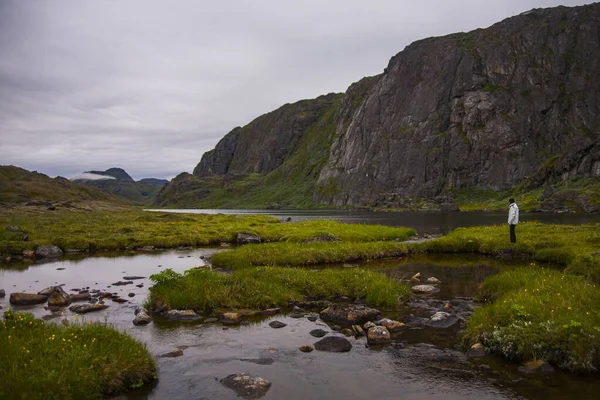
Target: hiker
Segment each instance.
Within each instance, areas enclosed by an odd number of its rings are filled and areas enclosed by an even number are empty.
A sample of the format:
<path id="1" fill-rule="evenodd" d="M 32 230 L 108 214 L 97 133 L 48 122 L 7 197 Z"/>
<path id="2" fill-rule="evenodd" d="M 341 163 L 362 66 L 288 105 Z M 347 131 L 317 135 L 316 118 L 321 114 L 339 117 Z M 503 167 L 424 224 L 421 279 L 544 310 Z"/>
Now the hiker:
<path id="1" fill-rule="evenodd" d="M 514 198 L 509 198 L 509 210 L 508 223 L 510 226 L 510 239 L 511 243 L 516 243 L 516 237 L 515 228 L 518 223 L 519 217 L 519 208 L 515 202 Z"/>

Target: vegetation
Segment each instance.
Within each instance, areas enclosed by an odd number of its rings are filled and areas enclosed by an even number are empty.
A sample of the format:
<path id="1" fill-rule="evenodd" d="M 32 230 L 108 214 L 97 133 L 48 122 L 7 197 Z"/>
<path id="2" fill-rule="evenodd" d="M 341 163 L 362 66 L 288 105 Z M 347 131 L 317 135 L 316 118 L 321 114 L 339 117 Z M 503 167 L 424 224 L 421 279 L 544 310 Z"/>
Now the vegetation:
<path id="1" fill-rule="evenodd" d="M 156 284 L 150 288 L 150 304 L 156 306 L 167 306 L 177 309 L 193 309 L 199 312 L 222 308 L 263 308 L 277 305 L 286 306 L 289 301 L 299 301 L 308 297 L 318 299 L 329 299 L 341 296 L 366 299 L 367 303 L 376 306 L 396 307 L 399 300 L 406 300 L 410 295 L 410 289 L 378 273 L 364 270 L 332 269 L 312 271 L 306 269 L 274 267 L 255 267 L 240 270 L 228 275 L 205 269 L 191 269 L 182 276 L 170 270 L 165 270 L 150 277 Z"/>
<path id="2" fill-rule="evenodd" d="M 327 263 L 341 263 L 351 261 L 360 261 L 390 257 L 396 257 L 406 254 L 408 245 L 392 241 L 386 242 L 351 242 L 337 243 L 333 242 L 297 243 L 271 243 L 249 246 L 244 246 L 234 250 L 215 254 L 211 259 L 212 265 L 229 269 L 238 269 L 252 266 L 269 265 L 298 266 Z"/>
<path id="3" fill-rule="evenodd" d="M 2 359 L 0 366 L 0 399 L 34 399 L 63 398 L 100 399 L 113 394 L 139 387 L 156 379 L 156 366 L 145 346 L 130 337 L 107 326 L 99 324 L 78 324 L 67 327 L 61 327 L 34 319 L 31 313 L 13 313 L 10 309 L 4 313 L 4 320 L 0 326 L 0 352 Z"/>
<path id="4" fill-rule="evenodd" d="M 600 367 L 600 289 L 594 284 L 581 277 L 565 274 L 555 270 L 532 267 L 515 269 L 486 279 L 482 288 L 482 298 L 492 302 L 476 310 L 468 322 L 465 338 L 468 344 L 480 341 L 492 352 L 517 361 L 545 361 L 564 369 L 579 373 L 595 371 Z"/>
<path id="5" fill-rule="evenodd" d="M 87 251 L 123 249 L 150 246 L 166 248 L 215 244 L 222 242 L 236 242 L 237 233 L 249 233 L 256 234 L 269 241 L 306 241 L 313 238 L 329 240 L 358 241 L 367 241 L 399 239 L 403 240 L 414 234 L 413 230 L 405 228 L 393 228 L 381 226 L 346 224 L 330 221 L 311 221 L 296 223 L 280 223 L 276 218 L 264 215 L 219 215 L 148 212 L 133 208 L 118 210 L 111 209 L 88 212 L 82 210 L 60 209 L 51 212 L 25 209 L 0 211 L 0 252 L 11 254 L 19 253 L 27 249 L 33 249 L 39 245 L 56 245 L 64 249 L 77 249 Z M 18 226 L 28 234 L 28 240 L 24 240 L 21 233 L 8 231 L 3 228 L 8 225 Z"/>

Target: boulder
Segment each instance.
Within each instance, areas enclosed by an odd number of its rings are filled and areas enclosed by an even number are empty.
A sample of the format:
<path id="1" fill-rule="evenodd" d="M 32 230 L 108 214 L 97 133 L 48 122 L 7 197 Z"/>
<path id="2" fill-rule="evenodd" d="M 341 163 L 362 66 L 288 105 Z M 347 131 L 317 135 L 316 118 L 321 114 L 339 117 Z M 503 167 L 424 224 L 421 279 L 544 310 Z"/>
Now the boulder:
<path id="1" fill-rule="evenodd" d="M 240 313 L 234 312 L 226 312 L 218 316 L 220 320 L 224 325 L 236 325 L 240 323 L 242 321 L 243 317 Z"/>
<path id="2" fill-rule="evenodd" d="M 324 330 L 320 329 L 314 329 L 309 332 L 310 335 L 314 337 L 320 338 L 328 334 L 328 332 Z"/>
<path id="3" fill-rule="evenodd" d="M 375 326 L 377 327 L 372 327 L 368 330 L 367 335 L 367 341 L 369 345 L 386 344 L 391 343 L 391 335 L 389 331 L 383 326 Z"/>
<path id="4" fill-rule="evenodd" d="M 486 355 L 486 351 L 484 347 L 481 343 L 477 343 L 473 345 L 472 345 L 470 349 L 466 352 L 466 355 L 471 358 L 478 358 L 485 357 Z"/>
<path id="5" fill-rule="evenodd" d="M 134 325 L 138 326 L 141 325 L 145 325 L 151 322 L 152 320 L 150 316 L 148 314 L 146 309 L 142 308 L 136 310 L 134 320 L 132 321 Z"/>
<path id="6" fill-rule="evenodd" d="M 455 316 L 446 312 L 439 311 L 432 315 L 426 325 L 430 327 L 439 328 L 448 328 L 452 326 L 458 322 L 458 318 Z"/>
<path id="7" fill-rule="evenodd" d="M 346 339 L 342 337 L 336 336 L 328 336 L 314 343 L 314 348 L 317 350 L 329 352 L 349 352 L 352 348 L 352 344 Z"/>
<path id="8" fill-rule="evenodd" d="M 361 305 L 351 304 L 335 304 L 321 311 L 320 316 L 323 321 L 328 321 L 347 326 L 358 324 L 363 324 L 368 321 L 376 320 L 381 318 L 381 311 Z"/>
<path id="9" fill-rule="evenodd" d="M 413 293 L 420 294 L 430 294 L 438 291 L 440 290 L 431 285 L 416 285 L 411 288 L 413 292 Z"/>
<path id="10" fill-rule="evenodd" d="M 31 259 L 35 257 L 35 252 L 32 250 L 24 250 L 23 253 L 22 252 L 24 258 L 26 258 Z"/>
<path id="11" fill-rule="evenodd" d="M 26 293 L 20 293 L 14 292 L 16 293 L 11 293 L 9 302 L 13 305 L 29 305 L 42 304 L 47 301 L 47 296 L 42 295 L 38 294 Z"/>
<path id="12" fill-rule="evenodd" d="M 37 257 L 46 258 L 50 258 L 59 257 L 63 255 L 63 251 L 58 247 L 53 245 L 49 246 L 38 246 L 35 250 L 35 256 Z"/>
<path id="13" fill-rule="evenodd" d="M 433 284 L 440 284 L 441 282 L 440 280 L 434 277 L 431 277 L 426 280 L 426 283 Z"/>
<path id="14" fill-rule="evenodd" d="M 219 381 L 225 386 L 231 389 L 241 397 L 247 399 L 257 399 L 263 397 L 268 391 L 271 386 L 271 383 L 263 378 L 252 376 L 246 373 L 239 374 L 232 374 Z"/>
<path id="15" fill-rule="evenodd" d="M 55 286 L 53 290 L 48 299 L 48 306 L 66 306 L 70 305 L 72 301 L 71 296 L 64 291 L 61 286 Z"/>
<path id="16" fill-rule="evenodd" d="M 172 319 L 183 320 L 197 320 L 201 318 L 198 314 L 192 310 L 169 310 L 166 314 L 167 317 Z"/>
<path id="17" fill-rule="evenodd" d="M 107 309 L 108 307 L 107 305 L 101 304 L 75 304 L 77 305 L 73 305 L 68 309 L 71 311 L 79 314 L 83 314 L 91 312 L 101 311 Z"/>
<path id="18" fill-rule="evenodd" d="M 252 234 L 242 233 L 238 233 L 237 236 L 236 240 L 237 244 L 246 244 L 261 243 L 261 239 L 259 236 Z"/>
<path id="19" fill-rule="evenodd" d="M 270 327 L 276 329 L 282 328 L 288 325 L 282 322 L 278 321 L 274 320 L 276 321 L 271 321 L 269 324 Z"/>

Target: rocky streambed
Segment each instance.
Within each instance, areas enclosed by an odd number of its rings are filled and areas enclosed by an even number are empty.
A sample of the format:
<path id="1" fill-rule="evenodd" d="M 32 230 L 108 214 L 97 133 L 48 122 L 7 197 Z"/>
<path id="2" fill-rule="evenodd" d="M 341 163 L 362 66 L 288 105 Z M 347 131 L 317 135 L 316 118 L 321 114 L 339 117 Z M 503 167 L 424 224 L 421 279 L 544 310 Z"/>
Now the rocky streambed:
<path id="1" fill-rule="evenodd" d="M 198 315 L 185 310 L 151 310 L 147 314 L 141 309 L 151 284 L 147 277 L 165 267 L 181 272 L 194 266 L 202 267 L 215 249 L 188 250 L 62 260 L 47 264 L 5 265 L 0 270 L 0 289 L 4 289 L 6 296 L 0 299 L 0 307 L 7 308 L 14 293 L 28 292 L 36 295 L 47 287 L 43 304 L 12 306 L 33 313 L 38 317 L 66 324 L 75 321 L 107 321 L 147 344 L 157 359 L 160 373 L 157 385 L 128 395 L 127 398 L 220 399 L 236 398 L 295 399 L 327 399 L 339 396 L 350 399 L 384 397 L 388 398 L 451 399 L 467 398 L 500 399 L 512 398 L 551 399 L 567 398 L 576 391 L 579 398 L 596 398 L 600 385 L 595 378 L 578 378 L 541 366 L 536 371 L 487 355 L 482 348 L 460 349 L 460 335 L 469 316 L 478 305 L 473 299 L 476 288 L 485 277 L 509 267 L 484 258 L 425 257 L 408 260 L 390 260 L 353 266 L 377 269 L 414 287 L 415 295 L 409 303 L 396 310 L 372 309 L 360 299 L 343 298 L 291 304 L 287 307 L 249 312 L 237 310 L 213 315 Z M 82 314 L 83 307 L 107 306 Z M 71 304 L 56 305 L 68 297 Z"/>

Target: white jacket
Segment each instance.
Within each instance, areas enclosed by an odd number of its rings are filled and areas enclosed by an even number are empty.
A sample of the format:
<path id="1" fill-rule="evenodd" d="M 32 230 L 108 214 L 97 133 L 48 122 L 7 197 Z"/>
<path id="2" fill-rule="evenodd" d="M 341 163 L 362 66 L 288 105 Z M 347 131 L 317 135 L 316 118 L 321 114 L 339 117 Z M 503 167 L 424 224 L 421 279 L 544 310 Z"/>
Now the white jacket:
<path id="1" fill-rule="evenodd" d="M 509 208 L 508 224 L 514 225 L 518 224 L 519 220 L 519 209 L 516 203 L 512 203 Z"/>

